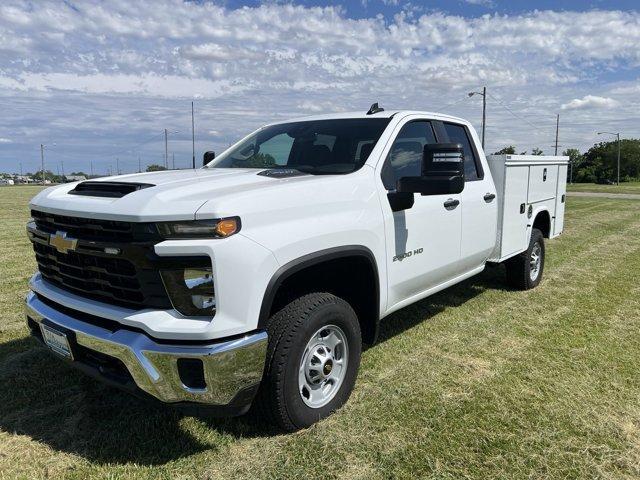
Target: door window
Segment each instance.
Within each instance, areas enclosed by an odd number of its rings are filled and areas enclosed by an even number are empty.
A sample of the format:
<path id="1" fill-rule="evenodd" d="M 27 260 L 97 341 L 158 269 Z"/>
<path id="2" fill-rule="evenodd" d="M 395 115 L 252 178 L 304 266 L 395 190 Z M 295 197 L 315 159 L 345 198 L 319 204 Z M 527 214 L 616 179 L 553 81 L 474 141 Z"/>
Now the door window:
<path id="1" fill-rule="evenodd" d="M 467 130 L 463 125 L 448 123 L 444 123 L 444 127 L 451 143 L 458 143 L 462 145 L 464 150 L 464 159 L 465 181 L 473 181 L 482 178 L 482 173 L 479 173 L 477 165 L 477 157 L 474 149 L 471 144 Z"/>
<path id="2" fill-rule="evenodd" d="M 397 180 L 403 177 L 422 176 L 422 159 L 423 149 L 426 144 L 436 143 L 435 136 L 430 121 L 414 121 L 404 125 L 398 134 L 385 161 L 381 175 L 383 183 L 386 189 L 391 190 L 395 190 Z"/>

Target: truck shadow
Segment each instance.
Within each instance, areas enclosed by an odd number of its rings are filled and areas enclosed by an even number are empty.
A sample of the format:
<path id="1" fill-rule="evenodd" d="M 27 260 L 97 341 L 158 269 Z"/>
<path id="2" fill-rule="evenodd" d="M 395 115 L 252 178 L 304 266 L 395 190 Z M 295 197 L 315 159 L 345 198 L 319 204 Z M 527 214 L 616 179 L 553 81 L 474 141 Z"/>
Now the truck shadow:
<path id="1" fill-rule="evenodd" d="M 0 345 L 0 430 L 19 435 L 25 435 L 56 450 L 78 455 L 99 463 L 158 465 L 204 451 L 214 451 L 228 442 L 221 436 L 230 435 L 237 438 L 270 435 L 275 433 L 266 426 L 247 418 L 214 419 L 204 414 L 193 417 L 194 410 L 184 411 L 164 405 L 142 400 L 113 388 L 105 386 L 59 361 L 31 338 L 21 338 Z M 189 430 L 213 428 L 219 435 L 207 435 L 203 441 L 191 434 Z"/>
<path id="2" fill-rule="evenodd" d="M 487 290 L 513 290 L 505 283 L 505 276 L 504 267 L 495 265 L 487 267 L 482 273 L 406 307 L 390 315 L 381 321 L 380 329 L 377 343 L 383 342 L 423 322 L 427 321 L 432 317 L 450 307 L 458 307 Z M 375 348 L 375 344 L 371 347 Z"/>
<path id="3" fill-rule="evenodd" d="M 207 450 L 214 451 L 229 443 L 222 437 L 245 438 L 270 436 L 279 434 L 253 416 L 227 419 L 212 418 L 203 413 L 192 417 L 193 411 L 187 412 L 143 401 L 102 384 L 79 373 L 55 359 L 32 338 L 21 338 L 0 345 L 0 429 L 6 432 L 27 436 L 56 450 L 78 455 L 99 463 L 158 465 Z M 502 270 L 495 268 L 395 313 L 383 321 L 379 338 L 382 342 L 411 328 L 447 308 L 460 305 L 487 289 L 504 289 Z M 215 434 L 196 437 L 191 431 L 209 427 Z"/>

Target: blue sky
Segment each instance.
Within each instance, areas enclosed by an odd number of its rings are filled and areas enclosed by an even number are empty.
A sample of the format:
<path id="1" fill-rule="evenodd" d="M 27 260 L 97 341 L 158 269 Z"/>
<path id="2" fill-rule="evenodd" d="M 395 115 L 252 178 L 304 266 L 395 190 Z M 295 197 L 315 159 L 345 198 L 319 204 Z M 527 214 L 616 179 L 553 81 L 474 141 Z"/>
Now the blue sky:
<path id="1" fill-rule="evenodd" d="M 351 18 L 366 18 L 380 14 L 386 17 L 390 17 L 406 9 L 408 4 L 423 13 L 436 12 L 444 12 L 451 15 L 461 16 L 470 18 L 490 13 L 497 13 L 501 15 L 512 15 L 535 10 L 575 11 L 585 12 L 598 9 L 605 10 L 637 10 L 639 6 L 638 2 L 634 0 L 513 0 L 509 1 L 499 0 L 477 0 L 473 1 L 457 0 L 407 1 L 397 0 L 379 1 L 373 0 L 327 1 L 305 0 L 296 3 L 307 7 L 322 6 L 333 6 L 342 8 L 347 16 Z M 232 1 L 220 2 L 230 8 L 255 7 L 265 2 L 257 1 Z"/>
<path id="2" fill-rule="evenodd" d="M 365 109 L 377 100 L 385 107 L 439 111 L 468 118 L 479 128 L 481 100 L 466 93 L 488 86 L 487 149 L 491 151 L 512 143 L 521 151 L 539 147 L 551 154 L 557 112 L 560 116 L 560 144 L 584 150 L 600 139 L 595 134 L 598 130 L 621 131 L 624 137 L 640 137 L 640 16 L 636 1 L 540 1 L 460 0 L 420 2 L 413 0 L 262 2 L 255 1 L 183 2 L 179 0 L 41 1 L 4 0 L 0 6 L 0 171 L 35 171 L 40 163 L 40 144 L 44 143 L 47 169 L 63 171 L 89 170 L 92 163 L 95 173 L 136 171 L 139 165 L 164 162 L 163 128 L 169 129 L 170 160 L 175 154 L 176 166 L 185 167 L 191 162 L 190 103 L 196 102 L 196 156 L 208 149 L 219 151 L 250 130 L 270 121 L 324 112 Z"/>

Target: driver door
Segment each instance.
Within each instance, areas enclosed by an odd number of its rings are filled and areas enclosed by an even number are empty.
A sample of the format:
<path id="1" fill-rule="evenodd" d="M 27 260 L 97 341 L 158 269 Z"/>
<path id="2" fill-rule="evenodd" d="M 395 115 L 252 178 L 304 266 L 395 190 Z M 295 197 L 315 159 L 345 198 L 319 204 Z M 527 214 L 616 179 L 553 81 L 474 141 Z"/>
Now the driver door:
<path id="1" fill-rule="evenodd" d="M 419 119 L 410 121 L 398 127 L 397 133 L 385 160 L 381 172 L 381 178 L 387 194 L 382 200 L 387 251 L 388 309 L 398 308 L 403 301 L 411 299 L 453 278 L 459 274 L 461 238 L 461 221 L 460 194 L 426 195 L 414 194 L 414 206 L 404 210 L 393 212 L 389 200 L 389 195 L 395 192 L 396 181 L 400 178 L 410 176 L 420 176 L 422 172 L 422 154 L 424 145 L 428 143 L 437 143 L 431 121 Z"/>

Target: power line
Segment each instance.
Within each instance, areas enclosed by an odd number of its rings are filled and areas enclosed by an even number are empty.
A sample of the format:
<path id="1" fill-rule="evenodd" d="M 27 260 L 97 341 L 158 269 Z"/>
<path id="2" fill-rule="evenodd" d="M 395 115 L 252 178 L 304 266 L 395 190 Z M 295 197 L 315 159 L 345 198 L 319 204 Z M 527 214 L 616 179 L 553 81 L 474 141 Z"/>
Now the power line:
<path id="1" fill-rule="evenodd" d="M 548 132 L 542 130 L 536 125 L 531 122 L 525 118 L 517 114 L 503 102 L 491 94 L 487 93 L 491 98 L 508 111 L 511 115 L 520 120 L 521 120 L 529 125 L 533 128 L 542 133 L 547 134 Z"/>

